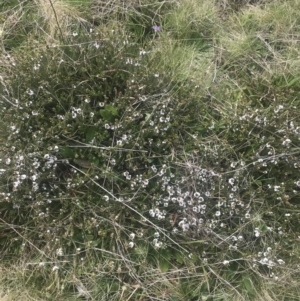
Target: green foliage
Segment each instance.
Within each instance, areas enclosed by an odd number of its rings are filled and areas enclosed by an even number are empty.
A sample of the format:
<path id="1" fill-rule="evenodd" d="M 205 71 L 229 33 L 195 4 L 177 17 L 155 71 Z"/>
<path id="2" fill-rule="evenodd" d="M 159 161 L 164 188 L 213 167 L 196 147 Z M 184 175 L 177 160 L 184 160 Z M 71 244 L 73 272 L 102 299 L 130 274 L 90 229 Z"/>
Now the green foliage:
<path id="1" fill-rule="evenodd" d="M 0 99 L 1 140 L 0 181 L 0 246 L 4 264 L 14 261 L 27 266 L 21 277 L 23 285 L 35 288 L 46 298 L 88 298 L 96 300 L 153 300 L 159 295 L 162 300 L 268 300 L 285 286 L 285 276 L 292 291 L 285 297 L 283 293 L 277 300 L 297 300 L 299 271 L 295 266 L 299 253 L 299 142 L 299 68 L 296 61 L 290 61 L 299 54 L 298 46 L 281 38 L 279 20 L 267 22 L 272 14 L 281 15 L 274 5 L 265 3 L 264 11 L 260 6 L 248 7 L 239 2 L 233 2 L 239 7 L 224 18 L 220 16 L 220 6 L 209 0 L 200 4 L 196 1 L 129 1 L 126 8 L 113 1 L 108 3 L 98 0 L 90 3 L 100 15 L 89 24 L 77 16 L 62 24 L 60 36 L 56 23 L 40 20 L 42 7 L 20 3 L 25 14 L 19 19 L 22 39 L 20 43 L 5 29 L 2 48 L 15 50 L 1 56 Z M 286 34 L 293 32 L 291 23 L 287 19 L 282 24 Z M 90 7 L 81 1 L 76 3 L 88 16 Z M 280 3 L 279 8 L 291 11 L 289 5 Z M 298 13 L 293 11 L 294 24 L 298 24 Z M 61 21 L 67 14 L 58 16 Z"/>

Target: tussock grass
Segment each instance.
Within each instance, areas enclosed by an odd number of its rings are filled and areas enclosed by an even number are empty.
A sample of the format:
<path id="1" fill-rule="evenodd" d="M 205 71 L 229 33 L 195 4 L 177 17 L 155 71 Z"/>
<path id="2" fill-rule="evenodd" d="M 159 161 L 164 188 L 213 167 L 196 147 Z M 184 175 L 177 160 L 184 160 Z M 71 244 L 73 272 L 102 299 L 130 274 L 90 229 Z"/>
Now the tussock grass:
<path id="1" fill-rule="evenodd" d="M 207 1 L 183 0 L 158 1 L 88 1 L 4 1 L 1 7 L 1 59 L 0 76 L 1 108 L 0 215 L 1 285 L 13 300 L 152 300 L 299 300 L 299 186 L 299 88 L 298 45 L 299 1 Z"/>

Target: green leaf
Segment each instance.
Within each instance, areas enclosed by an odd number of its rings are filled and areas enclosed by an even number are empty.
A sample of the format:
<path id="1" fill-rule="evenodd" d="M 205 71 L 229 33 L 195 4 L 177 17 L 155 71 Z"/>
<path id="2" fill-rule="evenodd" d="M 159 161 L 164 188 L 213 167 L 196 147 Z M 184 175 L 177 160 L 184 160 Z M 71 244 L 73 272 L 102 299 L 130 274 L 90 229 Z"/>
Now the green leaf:
<path id="1" fill-rule="evenodd" d="M 100 110 L 100 114 L 104 120 L 109 121 L 113 121 L 113 117 L 112 113 L 104 109 L 105 110 Z"/>
<path id="2" fill-rule="evenodd" d="M 268 228 L 266 224 L 264 223 L 260 225 L 259 229 L 261 233 L 266 233 L 268 230 Z"/>
<path id="3" fill-rule="evenodd" d="M 68 147 L 61 147 L 60 150 L 60 152 L 64 159 L 65 158 L 75 158 L 75 155 L 74 150 Z"/>
<path id="4" fill-rule="evenodd" d="M 147 113 L 146 116 L 145 120 L 146 122 L 150 119 L 151 115 L 152 114 Z"/>
<path id="5" fill-rule="evenodd" d="M 254 295 L 255 295 L 255 290 L 254 292 L 252 281 L 247 277 L 243 277 L 243 281 L 242 279 L 243 285 L 249 294 Z"/>
<path id="6" fill-rule="evenodd" d="M 168 271 L 170 266 L 170 265 L 169 261 L 162 257 L 160 257 L 159 262 L 159 267 L 160 269 L 163 273 Z"/>
<path id="7" fill-rule="evenodd" d="M 86 142 L 91 142 L 94 137 L 95 137 L 96 127 L 89 127 L 87 131 L 86 132 Z"/>
<path id="8" fill-rule="evenodd" d="M 183 256 L 179 251 L 175 253 L 175 257 L 178 263 L 182 264 L 183 262 Z"/>
<path id="9" fill-rule="evenodd" d="M 111 105 L 106 105 L 105 108 L 106 111 L 110 112 L 113 116 L 117 116 L 118 114 L 117 109 Z"/>

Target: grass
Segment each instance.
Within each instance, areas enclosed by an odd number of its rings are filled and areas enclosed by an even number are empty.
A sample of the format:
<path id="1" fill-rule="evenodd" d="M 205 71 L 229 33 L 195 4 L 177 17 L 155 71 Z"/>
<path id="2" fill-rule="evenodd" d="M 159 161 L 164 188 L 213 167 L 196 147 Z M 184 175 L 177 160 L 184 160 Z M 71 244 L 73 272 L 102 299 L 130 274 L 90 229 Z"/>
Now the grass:
<path id="1" fill-rule="evenodd" d="M 1 287 L 11 300 L 173 300 L 254 300 L 299 301 L 299 186 L 299 86 L 298 45 L 299 1 L 238 1 L 224 0 L 199 2 L 194 0 L 90 1 L 71 0 L 27 1 L 3 1 L 0 7 L 1 48 L 0 65 L 1 114 L 0 209 Z"/>

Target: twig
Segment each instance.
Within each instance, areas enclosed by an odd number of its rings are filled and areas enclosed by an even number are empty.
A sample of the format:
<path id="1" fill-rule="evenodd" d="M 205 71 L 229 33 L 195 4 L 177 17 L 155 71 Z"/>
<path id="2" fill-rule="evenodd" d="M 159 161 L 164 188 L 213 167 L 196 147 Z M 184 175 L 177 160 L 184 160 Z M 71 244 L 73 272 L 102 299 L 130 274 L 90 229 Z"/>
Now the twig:
<path id="1" fill-rule="evenodd" d="M 64 42 L 65 44 L 66 42 L 66 41 L 63 34 L 60 26 L 58 20 L 56 12 L 52 2 L 52 0 L 49 0 L 51 6 L 54 13 L 54 14 L 58 28 L 60 32 L 62 39 Z"/>

